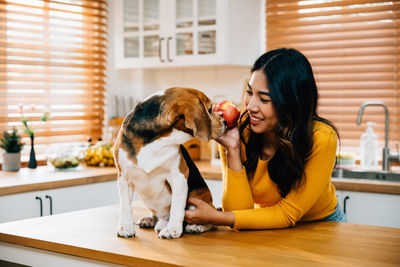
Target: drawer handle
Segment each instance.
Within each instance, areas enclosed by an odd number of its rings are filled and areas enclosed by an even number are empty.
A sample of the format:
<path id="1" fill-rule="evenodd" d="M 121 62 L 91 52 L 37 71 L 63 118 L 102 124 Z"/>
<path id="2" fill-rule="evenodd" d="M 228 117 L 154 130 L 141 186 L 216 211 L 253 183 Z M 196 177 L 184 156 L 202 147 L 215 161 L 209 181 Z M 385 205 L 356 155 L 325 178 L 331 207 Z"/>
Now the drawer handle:
<path id="1" fill-rule="evenodd" d="M 50 202 L 50 214 L 51 216 L 53 212 L 52 203 L 52 197 L 48 195 L 46 195 L 45 198 L 48 198 Z"/>
<path id="2" fill-rule="evenodd" d="M 343 210 L 346 215 L 346 205 L 347 201 L 349 198 L 349 196 L 346 196 L 343 201 Z"/>
<path id="3" fill-rule="evenodd" d="M 35 200 L 36 199 L 40 201 L 40 215 L 42 218 L 43 214 L 43 206 L 42 199 L 43 198 L 36 196 Z"/>

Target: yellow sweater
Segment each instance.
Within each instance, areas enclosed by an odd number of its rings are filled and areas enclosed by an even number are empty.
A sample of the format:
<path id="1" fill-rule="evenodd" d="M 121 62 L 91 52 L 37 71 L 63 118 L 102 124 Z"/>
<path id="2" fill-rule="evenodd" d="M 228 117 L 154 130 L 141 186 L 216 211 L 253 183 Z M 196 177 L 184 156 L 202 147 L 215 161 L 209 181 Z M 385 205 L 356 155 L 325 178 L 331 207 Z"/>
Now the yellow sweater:
<path id="1" fill-rule="evenodd" d="M 291 190 L 285 198 L 281 198 L 277 186 L 270 178 L 268 171 L 268 159 L 266 161 L 259 159 L 257 167 L 254 173 L 254 177 L 249 181 L 244 166 L 240 173 L 226 168 L 226 151 L 221 146 L 220 150 L 223 170 L 223 192 L 222 203 L 224 211 L 233 211 L 235 218 L 234 228 L 239 229 L 261 229 L 284 228 L 293 226 L 299 221 L 310 221 L 322 219 L 331 214 L 336 209 L 337 201 L 335 194 L 335 188 L 331 181 L 331 173 L 334 165 L 336 152 L 337 138 L 335 131 L 328 125 L 321 122 L 315 121 L 314 125 L 313 144 L 312 152 L 306 163 L 304 173 L 303 179 L 299 187 Z M 244 143 L 241 143 L 241 153 L 242 161 L 246 159 Z"/>

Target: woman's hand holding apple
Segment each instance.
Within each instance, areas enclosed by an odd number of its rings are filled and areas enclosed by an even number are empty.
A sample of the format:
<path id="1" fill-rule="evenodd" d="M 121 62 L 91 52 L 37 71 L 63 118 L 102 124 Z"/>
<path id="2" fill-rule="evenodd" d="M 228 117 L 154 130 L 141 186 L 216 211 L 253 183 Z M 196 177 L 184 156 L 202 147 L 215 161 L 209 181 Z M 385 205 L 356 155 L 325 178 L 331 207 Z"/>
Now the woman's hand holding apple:
<path id="1" fill-rule="evenodd" d="M 213 111 L 220 114 L 227 123 L 227 128 L 223 136 L 215 140 L 223 146 L 228 150 L 234 150 L 238 149 L 240 145 L 239 138 L 239 132 L 237 127 L 235 127 L 240 116 L 240 111 L 232 101 L 225 100 L 219 103 L 214 107 Z"/>
<path id="2" fill-rule="evenodd" d="M 240 116 L 240 111 L 232 101 L 222 101 L 214 108 L 214 112 L 218 112 L 223 118 L 227 123 L 227 128 L 225 131 L 224 135 L 216 139 L 216 141 L 226 148 L 226 155 L 227 167 L 232 170 L 237 171 L 241 171 L 243 167 L 241 159 L 241 150 L 240 145 L 239 130 L 236 126 L 238 120 Z"/>
<path id="3" fill-rule="evenodd" d="M 222 112 L 222 116 L 225 121 L 227 122 L 227 128 L 230 128 L 236 125 L 240 115 L 240 111 L 232 101 L 224 100 L 216 105 L 215 107 L 214 105 L 214 112 Z"/>

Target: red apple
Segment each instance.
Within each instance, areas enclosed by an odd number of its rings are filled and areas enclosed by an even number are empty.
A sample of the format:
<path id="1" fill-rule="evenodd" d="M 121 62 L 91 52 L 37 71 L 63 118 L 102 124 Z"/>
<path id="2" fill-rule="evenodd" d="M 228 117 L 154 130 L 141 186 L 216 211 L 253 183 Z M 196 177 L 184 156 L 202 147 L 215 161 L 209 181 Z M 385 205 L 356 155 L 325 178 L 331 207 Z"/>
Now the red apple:
<path id="1" fill-rule="evenodd" d="M 221 111 L 223 119 L 227 122 L 227 128 L 229 128 L 235 126 L 238 120 L 240 115 L 240 111 L 234 103 L 234 102 L 228 100 L 224 100 L 219 103 L 214 107 L 214 111 L 217 112 Z"/>

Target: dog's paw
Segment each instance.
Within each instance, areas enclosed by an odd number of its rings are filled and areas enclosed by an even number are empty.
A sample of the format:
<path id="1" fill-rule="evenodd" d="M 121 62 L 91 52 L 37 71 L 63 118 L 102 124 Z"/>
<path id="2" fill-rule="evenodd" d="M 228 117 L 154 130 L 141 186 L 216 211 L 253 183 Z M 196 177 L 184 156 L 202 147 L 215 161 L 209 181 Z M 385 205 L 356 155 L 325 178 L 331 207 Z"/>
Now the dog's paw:
<path id="1" fill-rule="evenodd" d="M 185 227 L 185 232 L 188 233 L 192 233 L 199 234 L 212 229 L 214 228 L 214 226 L 209 224 L 205 225 L 195 224 L 187 224 Z"/>
<path id="2" fill-rule="evenodd" d="M 155 216 L 144 216 L 140 218 L 139 219 L 136 223 L 140 228 L 154 228 L 157 222 L 157 217 Z"/>
<path id="3" fill-rule="evenodd" d="M 126 237 L 124 238 L 130 237 L 134 237 L 136 233 L 135 230 L 135 226 L 132 224 L 119 224 L 117 227 L 116 231 L 118 236 L 121 237 Z"/>
<path id="4" fill-rule="evenodd" d="M 164 219 L 159 219 L 154 228 L 154 230 L 158 233 L 167 226 L 168 222 L 168 221 Z"/>
<path id="5" fill-rule="evenodd" d="M 179 225 L 167 226 L 159 232 L 159 238 L 163 238 L 170 239 L 178 238 L 181 236 L 182 232 L 182 224 Z"/>

